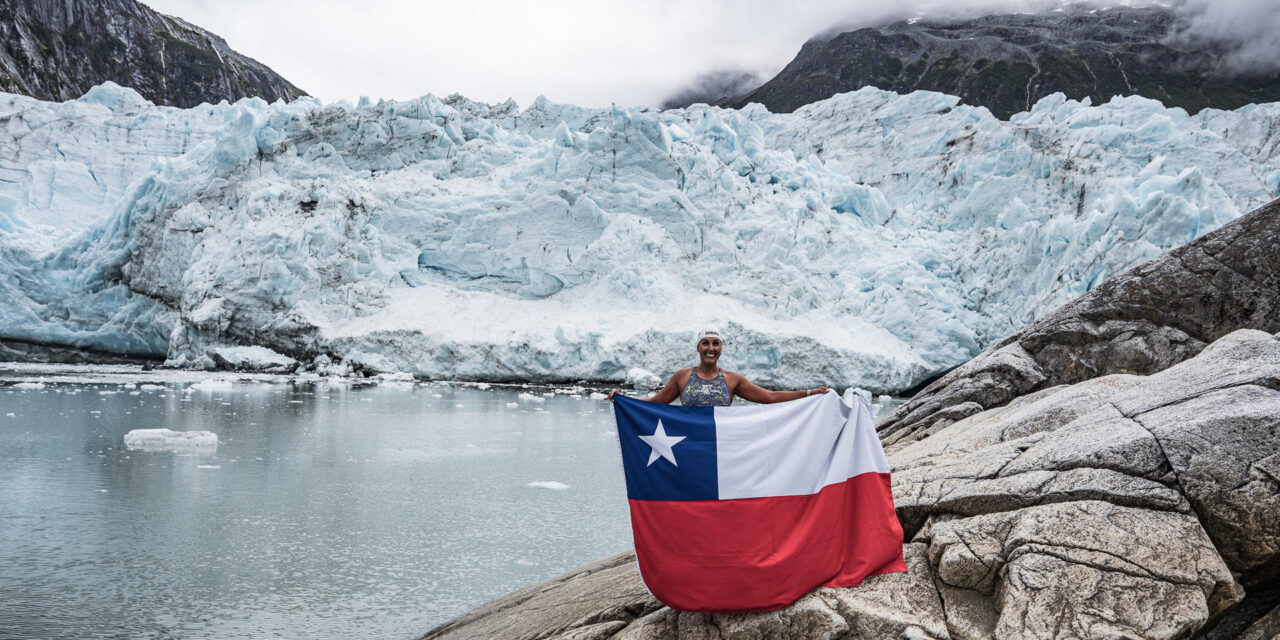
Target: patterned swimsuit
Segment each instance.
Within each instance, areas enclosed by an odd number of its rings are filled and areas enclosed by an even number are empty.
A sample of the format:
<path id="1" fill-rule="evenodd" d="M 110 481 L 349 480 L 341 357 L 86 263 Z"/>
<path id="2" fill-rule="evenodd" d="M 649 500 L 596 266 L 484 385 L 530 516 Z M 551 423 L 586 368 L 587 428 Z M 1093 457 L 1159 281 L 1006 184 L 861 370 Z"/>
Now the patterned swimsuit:
<path id="1" fill-rule="evenodd" d="M 695 368 L 690 374 L 689 379 L 680 396 L 682 405 L 688 407 L 704 407 L 729 406 L 733 400 L 722 370 L 712 380 L 704 380 L 699 377 Z"/>

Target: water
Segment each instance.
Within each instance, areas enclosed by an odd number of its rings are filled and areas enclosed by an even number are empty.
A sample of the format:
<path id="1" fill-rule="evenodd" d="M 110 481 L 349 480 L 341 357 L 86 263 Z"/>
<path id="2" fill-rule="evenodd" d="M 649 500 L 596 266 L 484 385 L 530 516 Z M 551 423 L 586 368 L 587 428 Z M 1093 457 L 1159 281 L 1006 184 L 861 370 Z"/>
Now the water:
<path id="1" fill-rule="evenodd" d="M 129 387 L 147 378 L 103 372 L 127 368 L 95 368 L 100 375 L 58 378 L 41 389 L 0 388 L 0 634 L 7 638 L 104 637 L 135 638 L 412 637 L 482 602 L 631 546 L 625 490 L 607 401 L 524 389 L 444 386 L 240 382 L 226 390 L 191 391 L 196 374 L 164 373 L 163 384 Z M 123 434 L 138 427 L 213 431 L 221 441 L 215 451 L 203 453 L 124 451 Z M 0 383 L 30 378 L 32 371 L 0 371 Z M 529 485 L 535 482 L 563 483 L 564 490 Z M 518 397 L 532 391 L 543 403 Z"/>

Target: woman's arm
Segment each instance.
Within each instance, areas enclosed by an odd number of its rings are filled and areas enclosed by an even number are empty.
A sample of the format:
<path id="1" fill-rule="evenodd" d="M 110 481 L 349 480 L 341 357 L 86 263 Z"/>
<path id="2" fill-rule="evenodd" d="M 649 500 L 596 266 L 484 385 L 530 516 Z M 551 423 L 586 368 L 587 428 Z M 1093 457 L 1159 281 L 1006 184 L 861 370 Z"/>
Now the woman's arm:
<path id="1" fill-rule="evenodd" d="M 768 404 L 798 399 L 812 395 L 826 393 L 828 390 L 824 385 L 813 389 L 797 391 L 772 391 L 766 390 L 754 384 L 740 374 L 726 371 L 726 377 L 734 394 L 748 401 L 763 404 Z"/>
<path id="2" fill-rule="evenodd" d="M 691 371 L 691 368 L 687 370 L 683 369 L 678 371 L 671 377 L 666 385 L 656 394 L 650 398 L 636 398 L 645 401 L 669 404 L 679 397 L 682 389 L 682 382 L 687 379 L 687 371 Z M 616 389 L 610 392 L 610 400 L 612 401 L 614 394 L 619 393 Z"/>

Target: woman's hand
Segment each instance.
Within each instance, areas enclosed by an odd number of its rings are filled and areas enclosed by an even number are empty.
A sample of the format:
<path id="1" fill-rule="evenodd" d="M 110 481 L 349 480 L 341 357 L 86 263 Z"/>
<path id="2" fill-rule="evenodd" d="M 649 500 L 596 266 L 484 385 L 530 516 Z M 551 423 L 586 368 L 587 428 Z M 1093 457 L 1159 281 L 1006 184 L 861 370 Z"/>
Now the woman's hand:
<path id="1" fill-rule="evenodd" d="M 609 392 L 608 396 L 609 402 L 613 402 L 615 393 L 616 394 L 620 392 L 618 391 L 620 390 L 614 389 Z"/>
<path id="2" fill-rule="evenodd" d="M 810 390 L 806 395 L 818 395 L 827 393 L 829 390 L 826 386 L 821 386 Z"/>

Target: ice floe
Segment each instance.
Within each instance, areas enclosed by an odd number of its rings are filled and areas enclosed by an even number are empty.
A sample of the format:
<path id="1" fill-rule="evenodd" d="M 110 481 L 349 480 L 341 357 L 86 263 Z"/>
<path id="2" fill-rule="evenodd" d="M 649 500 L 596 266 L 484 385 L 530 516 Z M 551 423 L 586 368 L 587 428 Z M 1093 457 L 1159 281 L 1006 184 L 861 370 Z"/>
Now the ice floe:
<path id="1" fill-rule="evenodd" d="M 205 431 L 175 431 L 167 429 L 136 429 L 124 434 L 124 444 L 130 450 L 153 451 L 176 451 L 207 450 L 216 448 L 218 444 L 217 436 L 213 432 Z"/>

